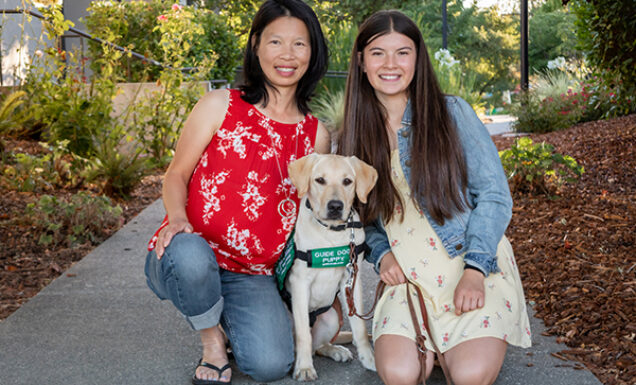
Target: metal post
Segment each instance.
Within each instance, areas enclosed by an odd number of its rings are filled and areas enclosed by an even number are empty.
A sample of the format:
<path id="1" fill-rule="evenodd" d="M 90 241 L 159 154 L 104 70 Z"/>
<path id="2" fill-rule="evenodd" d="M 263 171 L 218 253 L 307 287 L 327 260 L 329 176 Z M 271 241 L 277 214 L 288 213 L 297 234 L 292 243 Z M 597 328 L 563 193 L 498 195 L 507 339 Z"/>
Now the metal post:
<path id="1" fill-rule="evenodd" d="M 528 0 L 521 0 L 520 13 L 520 50 L 521 81 L 521 90 L 527 90 L 529 85 L 528 74 L 529 76 L 528 49 Z"/>
<path id="2" fill-rule="evenodd" d="M 442 47 L 443 49 L 447 49 L 447 36 L 448 32 L 447 17 L 447 0 L 442 0 Z"/>

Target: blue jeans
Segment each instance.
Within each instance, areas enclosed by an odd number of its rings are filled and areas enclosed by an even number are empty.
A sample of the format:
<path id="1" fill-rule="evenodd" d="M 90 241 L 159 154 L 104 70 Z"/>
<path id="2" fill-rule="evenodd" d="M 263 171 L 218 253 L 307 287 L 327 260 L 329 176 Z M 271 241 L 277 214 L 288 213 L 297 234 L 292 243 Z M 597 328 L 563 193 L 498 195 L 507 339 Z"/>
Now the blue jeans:
<path id="1" fill-rule="evenodd" d="M 179 233 L 172 240 L 159 261 L 154 251 L 148 252 L 145 268 L 148 286 L 161 299 L 169 299 L 182 314 L 195 330 L 206 329 L 221 324 L 229 339 L 238 368 L 256 381 L 265 382 L 280 379 L 288 373 L 294 363 L 294 350 L 291 320 L 277 289 L 275 277 L 271 276 L 239 274 L 224 270 L 219 268 L 213 251 L 203 238 L 195 234 Z"/>

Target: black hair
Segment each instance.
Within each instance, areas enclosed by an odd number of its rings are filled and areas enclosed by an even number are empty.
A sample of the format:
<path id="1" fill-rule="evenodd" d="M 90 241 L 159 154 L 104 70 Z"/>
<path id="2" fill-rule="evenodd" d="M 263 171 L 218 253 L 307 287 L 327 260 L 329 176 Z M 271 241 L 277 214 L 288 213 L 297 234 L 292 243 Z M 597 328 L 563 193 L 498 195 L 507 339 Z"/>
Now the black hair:
<path id="1" fill-rule="evenodd" d="M 256 52 L 263 30 L 272 22 L 280 17 L 287 16 L 298 18 L 305 24 L 309 33 L 311 49 L 311 57 L 307 71 L 299 81 L 295 94 L 297 106 L 301 113 L 306 114 L 310 112 L 308 104 L 318 82 L 326 74 L 328 62 L 328 49 L 318 20 L 313 10 L 301 0 L 267 0 L 260 7 L 252 23 L 244 56 L 243 75 L 243 84 L 238 87 L 243 92 L 242 99 L 251 104 L 255 104 L 262 100 L 264 106 L 269 102 L 266 87 L 275 88 L 266 78 L 260 65 Z"/>

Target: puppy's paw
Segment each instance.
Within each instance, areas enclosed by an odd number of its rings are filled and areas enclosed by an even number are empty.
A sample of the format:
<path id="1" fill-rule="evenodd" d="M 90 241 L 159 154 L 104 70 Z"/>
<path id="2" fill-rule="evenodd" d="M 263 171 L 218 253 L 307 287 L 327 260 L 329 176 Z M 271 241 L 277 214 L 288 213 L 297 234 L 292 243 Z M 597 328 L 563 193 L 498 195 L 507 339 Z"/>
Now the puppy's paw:
<path id="1" fill-rule="evenodd" d="M 340 345 L 325 344 L 316 351 L 317 354 L 328 357 L 338 362 L 345 362 L 351 360 L 353 357 L 352 353 L 345 347 Z"/>
<path id="2" fill-rule="evenodd" d="M 365 368 L 372 371 L 376 371 L 374 355 L 373 350 L 369 348 L 370 349 L 359 349 L 358 352 L 358 357 L 360 361 L 364 368 Z"/>
<path id="3" fill-rule="evenodd" d="M 305 368 L 301 368 L 297 366 L 296 366 L 294 370 L 293 377 L 295 380 L 300 381 L 313 381 L 317 379 L 318 378 L 317 373 L 313 366 Z"/>

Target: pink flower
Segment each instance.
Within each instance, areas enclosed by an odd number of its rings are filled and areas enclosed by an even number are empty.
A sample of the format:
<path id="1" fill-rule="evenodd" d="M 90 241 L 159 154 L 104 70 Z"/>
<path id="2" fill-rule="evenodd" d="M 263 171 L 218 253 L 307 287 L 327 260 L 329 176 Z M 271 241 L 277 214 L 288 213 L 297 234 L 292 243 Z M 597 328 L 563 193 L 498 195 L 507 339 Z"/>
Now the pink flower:
<path id="1" fill-rule="evenodd" d="M 572 104 L 575 105 L 577 104 L 577 100 L 576 99 L 572 101 Z"/>
<path id="2" fill-rule="evenodd" d="M 559 114 L 564 115 L 565 115 L 569 112 L 567 111 L 559 111 Z"/>
<path id="3" fill-rule="evenodd" d="M 616 96 L 615 93 L 611 92 L 609 94 L 610 97 L 615 97 Z"/>
<path id="4" fill-rule="evenodd" d="M 165 15 L 161 15 L 157 17 L 157 20 L 161 22 L 167 20 L 167 16 Z"/>
<path id="5" fill-rule="evenodd" d="M 175 11 L 177 11 L 181 9 L 183 7 L 178 4 L 173 4 L 172 6 L 172 10 Z"/>

